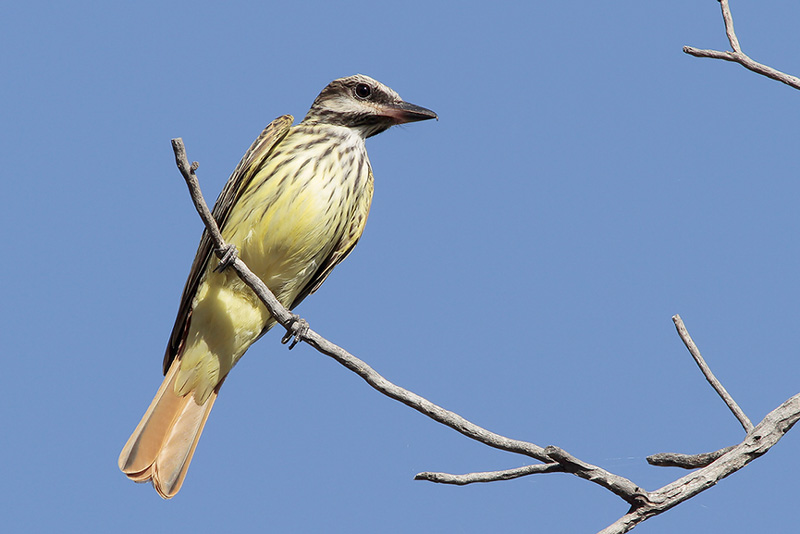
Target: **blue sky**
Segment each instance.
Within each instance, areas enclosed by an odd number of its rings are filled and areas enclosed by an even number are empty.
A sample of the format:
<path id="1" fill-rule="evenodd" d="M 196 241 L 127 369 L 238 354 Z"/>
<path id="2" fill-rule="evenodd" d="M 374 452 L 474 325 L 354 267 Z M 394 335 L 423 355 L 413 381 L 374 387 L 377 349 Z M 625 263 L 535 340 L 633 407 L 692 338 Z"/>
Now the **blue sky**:
<path id="1" fill-rule="evenodd" d="M 728 63 L 687 57 L 680 47 L 728 48 L 717 1 L 670 2 L 405 3 L 401 4 L 262 2 L 13 3 L 5 7 L 0 26 L 0 171 L 3 177 L 2 348 L 2 520 L 9 532 L 271 531 L 276 532 L 596 532 L 627 511 L 622 501 L 595 485 L 561 473 L 461 488 L 413 481 L 417 471 L 469 472 L 517 467 L 526 459 L 479 445 L 374 392 L 358 378 L 305 345 L 288 352 L 275 331 L 256 344 L 226 382 L 180 495 L 164 503 L 150 487 L 131 484 L 116 468 L 116 457 L 159 385 L 162 355 L 202 227 L 174 164 L 169 139 L 183 136 L 208 200 L 213 200 L 250 142 L 272 118 L 289 112 L 300 119 L 329 80 L 359 72 L 378 78 L 410 101 L 438 111 L 440 121 L 401 126 L 368 141 L 377 189 L 366 233 L 353 255 L 298 310 L 315 330 L 367 361 L 389 379 L 502 435 L 557 446 L 653 490 L 685 473 L 646 465 L 644 456 L 661 451 L 704 452 L 739 442 L 742 430 L 702 377 L 676 335 L 670 317 L 679 312 L 712 368 L 754 422 L 798 391 L 797 325 L 800 308 L 797 196 L 797 91 Z M 643 533 L 785 531 L 794 525 L 798 440 L 795 430 L 765 456 L 709 491 L 636 529 Z M 739 41 L 752 58 L 800 75 L 797 2 L 733 2 Z"/>

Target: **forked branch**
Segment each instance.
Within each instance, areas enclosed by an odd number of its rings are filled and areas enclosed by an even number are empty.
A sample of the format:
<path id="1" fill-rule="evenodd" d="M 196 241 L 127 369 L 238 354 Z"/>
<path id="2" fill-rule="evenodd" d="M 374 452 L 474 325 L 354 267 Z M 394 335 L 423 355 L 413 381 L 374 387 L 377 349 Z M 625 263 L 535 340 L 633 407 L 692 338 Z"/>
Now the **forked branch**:
<path id="1" fill-rule="evenodd" d="M 800 78 L 784 73 L 766 65 L 756 62 L 743 52 L 734 30 L 732 14 L 727 0 L 718 0 L 720 4 L 726 32 L 732 51 L 721 51 L 706 49 L 700 49 L 689 46 L 684 46 L 683 51 L 688 54 L 697 57 L 720 59 L 737 63 L 752 71 L 790 86 L 796 89 L 800 89 Z"/>

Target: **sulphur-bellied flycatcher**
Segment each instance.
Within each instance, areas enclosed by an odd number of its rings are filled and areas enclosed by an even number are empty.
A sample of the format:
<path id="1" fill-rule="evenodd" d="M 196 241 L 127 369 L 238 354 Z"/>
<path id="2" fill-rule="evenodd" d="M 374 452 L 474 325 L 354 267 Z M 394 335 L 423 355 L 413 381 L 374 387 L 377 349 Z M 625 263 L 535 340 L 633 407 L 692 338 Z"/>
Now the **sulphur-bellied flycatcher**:
<path id="1" fill-rule="evenodd" d="M 293 116 L 281 116 L 266 127 L 241 160 L 217 200 L 213 212 L 225 240 L 238 248 L 240 258 L 262 279 L 284 306 L 291 309 L 320 287 L 335 266 L 351 252 L 364 230 L 373 191 L 373 176 L 364 141 L 396 124 L 437 118 L 433 111 L 404 102 L 394 90 L 366 76 L 357 75 L 332 81 L 315 100 L 304 120 L 292 127 Z M 172 498 L 180 488 L 205 423 L 225 377 L 250 346 L 276 323 L 268 311 L 231 268 L 216 273 L 211 241 L 204 232 L 187 281 L 164 359 L 164 382 L 121 453 L 118 466 L 131 479 L 140 483 L 150 480 L 163 498 Z"/>

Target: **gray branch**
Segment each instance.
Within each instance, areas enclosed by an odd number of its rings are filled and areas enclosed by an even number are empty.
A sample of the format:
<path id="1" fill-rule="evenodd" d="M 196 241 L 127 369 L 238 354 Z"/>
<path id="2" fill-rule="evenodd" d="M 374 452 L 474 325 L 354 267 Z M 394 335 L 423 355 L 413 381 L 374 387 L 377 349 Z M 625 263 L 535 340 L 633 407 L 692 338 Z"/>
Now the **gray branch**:
<path id="1" fill-rule="evenodd" d="M 254 292 L 277 321 L 289 332 L 357 374 L 376 390 L 473 439 L 491 447 L 527 456 L 546 463 L 552 462 L 541 447 L 529 442 L 507 438 L 487 430 L 474 424 L 455 413 L 447 410 L 410 391 L 396 385 L 386 379 L 364 362 L 321 336 L 310 328 L 297 334 L 292 327 L 297 321 L 296 316 L 282 306 L 265 284 L 252 272 L 240 258 L 234 257 L 230 264 L 237 274 Z M 194 204 L 204 223 L 215 246 L 215 252 L 221 259 L 228 248 L 202 195 L 195 172 L 197 164 L 189 164 L 182 139 L 178 138 L 171 140 L 177 165 L 189 188 Z"/>
<path id="2" fill-rule="evenodd" d="M 181 138 L 176 138 L 171 141 L 177 165 L 188 186 L 192 200 L 215 246 L 215 252 L 221 261 L 229 249 L 202 195 L 195 172 L 199 166 L 197 162 L 189 164 L 184 144 Z M 229 263 L 239 276 L 254 292 L 262 301 L 276 320 L 289 331 L 294 320 L 293 314 L 283 307 L 262 281 L 252 272 L 240 258 L 234 256 Z"/>
<path id="3" fill-rule="evenodd" d="M 753 460 L 763 455 L 783 437 L 800 418 L 800 394 L 797 394 L 772 411 L 751 431 L 741 443 L 735 446 L 708 466 L 693 472 L 661 488 L 648 494 L 650 502 L 632 510 L 607 528 L 599 534 L 620 534 L 629 531 L 644 520 L 664 512 L 691 498 L 742 468 Z"/>
<path id="4" fill-rule="evenodd" d="M 735 447 L 729 446 L 716 451 L 692 455 L 677 453 L 660 453 L 649 456 L 646 459 L 648 463 L 655 466 L 668 467 L 678 467 L 686 469 L 694 469 L 707 466 Z"/>
<path id="5" fill-rule="evenodd" d="M 782 72 L 753 60 L 742 51 L 733 27 L 732 15 L 727 0 L 718 0 L 721 7 L 726 32 L 732 51 L 721 51 L 695 48 L 690 46 L 683 46 L 683 52 L 696 57 L 719 59 L 737 63 L 752 71 L 790 86 L 796 89 L 800 89 L 800 78 Z"/>
<path id="6" fill-rule="evenodd" d="M 481 482 L 489 482 L 509 480 L 533 474 L 561 472 L 566 472 L 566 469 L 561 465 L 557 463 L 547 463 L 545 464 L 536 464 L 505 470 L 486 472 L 478 472 L 460 475 L 437 472 L 422 472 L 417 474 L 414 478 L 416 480 L 423 480 L 443 484 L 464 485 Z"/>
<path id="7" fill-rule="evenodd" d="M 753 428 L 753 424 L 720 382 L 714 375 L 700 353 L 698 348 L 689 334 L 680 316 L 676 314 L 672 318 L 679 335 L 703 374 L 707 380 L 723 400 L 734 415 L 742 425 L 746 432 L 750 432 Z"/>
<path id="8" fill-rule="evenodd" d="M 553 446 L 549 446 L 544 450 L 551 458 L 563 466 L 567 472 L 572 473 L 579 477 L 596 483 L 619 496 L 635 508 L 651 500 L 647 492 L 626 478 L 613 474 L 599 467 L 581 461 L 560 448 Z"/>

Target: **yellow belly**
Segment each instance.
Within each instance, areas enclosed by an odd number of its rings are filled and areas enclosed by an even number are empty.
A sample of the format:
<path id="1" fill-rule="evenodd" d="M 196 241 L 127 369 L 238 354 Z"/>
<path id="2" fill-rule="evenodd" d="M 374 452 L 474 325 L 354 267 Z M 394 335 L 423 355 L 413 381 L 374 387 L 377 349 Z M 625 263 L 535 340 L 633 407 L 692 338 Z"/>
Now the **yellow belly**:
<path id="1" fill-rule="evenodd" d="M 260 170 L 231 211 L 222 232 L 226 241 L 237 246 L 240 258 L 261 278 L 284 306 L 289 306 L 335 247 L 348 227 L 356 203 L 364 200 L 359 197 L 367 191 L 358 190 L 353 184 L 367 183 L 366 176 L 356 177 L 354 172 L 342 172 L 342 158 L 334 152 L 332 161 L 326 164 L 304 166 L 295 171 L 285 158 L 276 157 Z M 201 405 L 254 341 L 267 329 L 274 325 L 274 321 L 264 306 L 231 268 L 219 274 L 212 272 L 216 262 L 213 257 L 195 295 L 190 325 L 181 359 L 181 368 L 176 381 L 176 393 L 183 395 L 193 392 L 197 403 Z"/>

